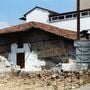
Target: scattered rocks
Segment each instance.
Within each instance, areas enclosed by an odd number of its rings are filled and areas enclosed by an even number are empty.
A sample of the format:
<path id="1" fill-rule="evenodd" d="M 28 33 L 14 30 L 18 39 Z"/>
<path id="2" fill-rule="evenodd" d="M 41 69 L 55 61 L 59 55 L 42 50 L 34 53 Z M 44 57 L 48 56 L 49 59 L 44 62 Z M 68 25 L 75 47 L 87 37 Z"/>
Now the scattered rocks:
<path id="1" fill-rule="evenodd" d="M 47 89 L 50 90 L 54 89 L 52 90 L 64 90 L 64 88 L 67 88 L 69 90 L 68 88 L 76 88 L 80 86 L 80 84 L 81 86 L 83 81 L 82 78 L 83 80 L 82 76 L 79 81 L 75 76 L 74 73 L 70 73 L 69 71 L 68 77 L 64 78 L 64 73 L 65 73 L 64 71 L 62 76 L 61 76 L 57 74 L 52 74 L 54 73 L 48 70 L 45 70 L 45 71 L 37 73 L 38 72 L 34 73 L 23 72 L 25 71 L 22 72 L 21 70 L 18 77 L 14 75 L 12 75 L 8 77 L 7 76 L 2 78 L 0 78 L 0 87 L 2 87 L 5 89 L 3 90 L 13 90 L 13 88 L 16 90 L 27 90 L 24 88 L 29 88 L 31 90 L 37 90 L 36 87 L 37 88 L 41 88 L 41 89 L 37 89 L 39 90 L 46 90 L 46 89 L 51 87 L 52 89 Z M 0 88 L 0 89 L 1 90 L 3 89 Z M 6 89 L 4 88 L 7 87 Z M 53 77 L 53 81 L 52 79 Z"/>

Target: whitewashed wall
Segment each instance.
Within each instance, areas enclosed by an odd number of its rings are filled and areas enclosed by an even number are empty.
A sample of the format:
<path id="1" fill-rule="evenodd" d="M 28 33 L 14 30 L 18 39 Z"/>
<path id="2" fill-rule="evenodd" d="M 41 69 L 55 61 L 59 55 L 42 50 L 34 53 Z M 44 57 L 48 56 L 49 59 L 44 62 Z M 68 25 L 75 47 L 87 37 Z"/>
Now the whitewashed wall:
<path id="1" fill-rule="evenodd" d="M 48 22 L 48 18 L 49 12 L 44 10 L 42 10 L 38 8 L 37 8 L 31 12 L 30 13 L 26 15 L 26 22 L 34 21 L 38 22 L 47 23 Z"/>
<path id="2" fill-rule="evenodd" d="M 38 58 L 37 54 L 35 52 L 31 52 L 27 43 L 24 43 L 23 45 L 24 47 L 20 49 L 21 48 L 17 48 L 17 44 L 15 43 L 11 45 L 11 53 L 9 53 L 9 58 L 7 59 L 11 62 L 9 63 L 16 65 L 17 63 L 17 58 L 16 54 L 19 53 L 25 53 L 25 66 L 24 70 L 27 71 L 41 71 L 41 66 L 44 66 L 45 65 L 45 61 L 40 61 Z"/>
<path id="3" fill-rule="evenodd" d="M 50 23 L 49 24 L 57 27 L 71 30 L 76 31 L 77 29 L 77 19 L 75 18 L 76 19 L 71 19 L 59 21 L 58 22 Z M 80 24 L 80 28 L 81 30 L 85 30 L 90 29 L 90 17 L 83 17 L 82 19 L 81 17 Z"/>
<path id="4" fill-rule="evenodd" d="M 64 20 L 56 22 L 50 23 L 49 20 L 49 16 L 48 18 L 49 12 L 44 10 L 42 10 L 37 8 L 31 12 L 30 13 L 26 15 L 26 22 L 34 21 L 48 24 L 61 28 L 68 29 L 74 31 L 78 30 L 77 29 L 77 19 L 76 18 Z M 90 29 L 90 17 L 82 17 L 81 20 L 81 30 L 85 30 Z"/>

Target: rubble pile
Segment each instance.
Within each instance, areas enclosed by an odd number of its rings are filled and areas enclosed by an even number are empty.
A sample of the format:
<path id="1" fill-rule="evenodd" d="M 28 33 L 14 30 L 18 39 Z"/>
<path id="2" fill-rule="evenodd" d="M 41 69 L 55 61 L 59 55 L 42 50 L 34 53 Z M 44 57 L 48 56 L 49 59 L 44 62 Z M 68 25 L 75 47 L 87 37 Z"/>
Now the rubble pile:
<path id="1" fill-rule="evenodd" d="M 0 57 L 0 75 L 4 75 L 12 73 L 16 73 L 21 70 L 20 67 L 20 66 L 15 65 L 11 65 L 10 63 L 5 57 L 1 56 Z"/>
<path id="2" fill-rule="evenodd" d="M 48 69 L 43 69 L 42 71 L 38 72 L 27 72 L 24 70 L 23 69 L 21 70 L 19 66 L 15 65 L 10 65 L 9 61 L 5 58 L 1 56 L 0 57 L 0 74 L 5 74 L 3 73 L 9 72 L 9 74 L 2 78 L 1 76 L 0 79 L 0 90 L 1 90 L 1 87 L 3 87 L 3 90 L 13 90 L 13 87 L 15 87 L 15 90 L 26 90 L 28 87 L 28 90 L 36 90 L 38 89 L 34 89 L 38 87 L 38 88 L 42 88 L 40 89 L 37 90 L 46 90 L 45 88 L 53 88 L 51 87 L 55 88 L 57 88 L 53 90 L 64 90 L 64 88 L 75 88 L 80 86 L 81 85 L 88 83 L 90 83 L 90 72 L 84 70 L 84 72 L 82 73 L 74 71 L 68 70 L 69 71 L 65 70 L 62 70 L 61 65 L 60 63 L 59 66 L 57 65 L 54 70 L 52 68 L 47 70 Z M 49 89 L 47 90 L 52 90 L 53 89 Z M 67 65 L 73 64 L 71 63 Z M 57 72 L 55 72 L 56 70 L 57 68 Z M 58 71 L 59 69 L 60 71 L 60 72 Z"/>
<path id="3" fill-rule="evenodd" d="M 0 78 L 0 83 L 1 87 L 5 88 L 2 90 L 14 90 L 12 89 L 19 90 L 46 90 L 48 87 L 48 90 L 64 90 L 64 88 L 73 88 L 71 87 L 75 88 L 79 87 L 81 85 L 88 83 L 86 80 L 86 77 L 88 81 L 89 79 L 90 81 L 89 74 L 86 73 L 88 72 L 84 72 L 84 76 L 81 74 L 77 72 L 70 72 L 62 71 L 62 73 L 58 74 L 51 71 L 53 70 L 44 70 L 40 72 L 32 72 L 34 73 L 22 71 L 18 72 L 17 71 L 15 75 L 15 71 L 14 74 L 10 74 L 10 76 L 7 75 L 5 78 Z M 53 88 L 57 88 L 58 89 L 53 89 Z M 39 88 L 41 89 L 38 89 Z"/>
<path id="4" fill-rule="evenodd" d="M 11 72 L 11 66 L 8 60 L 2 56 L 0 56 L 0 73 L 2 74 L 7 72 Z"/>

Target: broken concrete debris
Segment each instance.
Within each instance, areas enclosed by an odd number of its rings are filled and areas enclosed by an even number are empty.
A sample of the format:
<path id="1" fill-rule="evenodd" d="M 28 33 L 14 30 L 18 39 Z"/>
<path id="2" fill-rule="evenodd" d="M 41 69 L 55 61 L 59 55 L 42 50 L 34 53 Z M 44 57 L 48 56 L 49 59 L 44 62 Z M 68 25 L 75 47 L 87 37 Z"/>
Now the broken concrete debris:
<path id="1" fill-rule="evenodd" d="M 44 70 L 40 72 L 28 72 L 22 69 L 21 71 L 20 66 L 14 65 L 10 65 L 10 64 L 7 59 L 1 56 L 0 57 L 0 73 L 9 72 L 14 73 L 10 75 L 13 75 L 8 77 L 10 78 L 5 77 L 5 78 L 2 83 L 2 79 L 1 81 L 1 86 L 3 85 L 7 85 L 8 87 L 8 82 L 12 82 L 12 81 L 16 79 L 18 80 L 18 84 L 17 87 L 21 87 L 19 86 L 21 82 L 22 83 L 24 84 L 21 86 L 26 85 L 28 85 L 28 87 L 32 87 L 30 85 L 36 86 L 39 82 L 40 87 L 41 86 L 49 86 L 47 87 L 51 86 L 55 88 L 60 88 L 60 89 L 56 89 L 59 90 L 65 90 L 60 87 L 65 88 L 71 87 L 69 88 L 74 88 L 78 87 L 84 83 L 82 82 L 86 83 L 86 81 L 83 81 L 87 78 L 84 79 L 80 73 L 71 72 L 62 70 L 60 69 L 62 68 L 58 68 L 62 71 L 60 71 L 60 75 L 58 72 L 58 74 L 54 74 L 56 73 L 52 72 L 51 68 L 50 70 Z M 85 75 L 87 73 L 84 73 L 84 74 L 86 78 L 87 75 Z M 15 80 L 14 83 L 14 85 L 17 85 L 15 84 L 16 82 Z M 59 66 L 57 65 L 56 65 L 57 67 Z M 9 84 L 12 85 L 12 84 L 13 83 Z M 15 77 L 18 76 L 20 77 Z M 60 63 L 59 65 L 61 65 Z M 42 88 L 41 90 L 43 90 Z M 22 81 L 23 79 L 23 82 Z M 13 89 L 13 86 L 12 87 Z M 57 86 L 59 87 L 56 87 Z"/>
<path id="2" fill-rule="evenodd" d="M 53 72 L 55 73 L 62 74 L 62 71 L 73 72 L 82 72 L 83 70 L 87 70 L 88 69 L 88 65 L 86 63 L 80 64 L 81 63 L 76 63 L 76 60 L 72 59 L 71 60 L 70 58 L 68 63 L 61 63 L 61 62 L 57 64 L 57 65 L 52 68 Z"/>
<path id="3" fill-rule="evenodd" d="M 69 58 L 69 63 L 60 63 L 53 67 L 50 68 L 52 69 L 54 73 L 58 74 L 62 74 L 62 71 L 76 71 L 77 72 L 81 70 L 84 71 L 82 70 L 87 70 L 87 67 L 89 67 L 85 64 L 84 63 L 81 67 L 79 63 L 78 65 L 75 61 L 76 60 L 70 59 Z M 26 69 L 21 69 L 20 66 L 12 64 L 11 66 L 10 62 L 5 58 L 6 57 L 0 56 L 0 73 L 11 72 L 16 72 L 14 73 L 23 72 L 21 73 L 25 72 L 29 72 L 31 71 L 27 71 Z"/>
<path id="4" fill-rule="evenodd" d="M 16 72 L 20 71 L 20 66 L 15 65 L 11 65 L 10 63 L 5 57 L 1 56 L 0 57 L 0 74 L 9 73 L 13 72 L 12 71 Z"/>
<path id="5" fill-rule="evenodd" d="M 11 66 L 8 60 L 2 56 L 0 56 L 0 73 L 11 72 Z"/>

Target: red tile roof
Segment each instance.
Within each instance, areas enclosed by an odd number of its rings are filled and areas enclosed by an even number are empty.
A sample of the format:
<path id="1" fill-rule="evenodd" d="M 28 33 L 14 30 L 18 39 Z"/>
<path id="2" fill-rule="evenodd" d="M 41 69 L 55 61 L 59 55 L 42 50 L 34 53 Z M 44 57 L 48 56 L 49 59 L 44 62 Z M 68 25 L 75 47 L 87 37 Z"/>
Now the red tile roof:
<path id="1" fill-rule="evenodd" d="M 14 26 L 3 29 L 0 30 L 0 35 L 3 34 L 11 33 L 24 31 L 31 30 L 29 29 L 33 27 L 34 28 L 38 28 L 47 32 L 49 32 L 59 36 L 66 37 L 64 38 L 75 40 L 76 38 L 76 32 L 64 29 L 58 28 L 57 27 L 46 24 L 41 23 L 37 22 L 30 22 L 22 24 L 21 24 Z"/>

